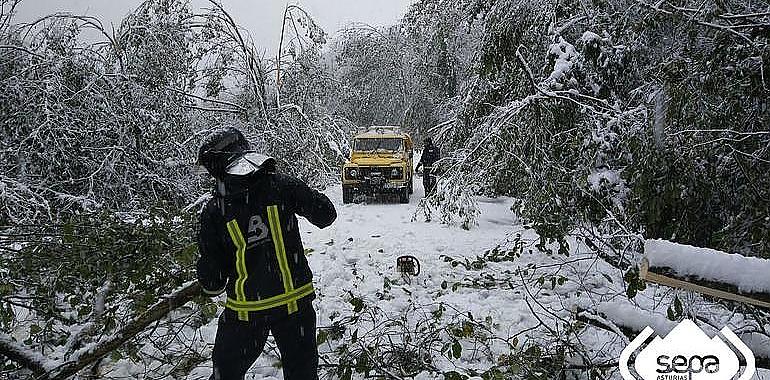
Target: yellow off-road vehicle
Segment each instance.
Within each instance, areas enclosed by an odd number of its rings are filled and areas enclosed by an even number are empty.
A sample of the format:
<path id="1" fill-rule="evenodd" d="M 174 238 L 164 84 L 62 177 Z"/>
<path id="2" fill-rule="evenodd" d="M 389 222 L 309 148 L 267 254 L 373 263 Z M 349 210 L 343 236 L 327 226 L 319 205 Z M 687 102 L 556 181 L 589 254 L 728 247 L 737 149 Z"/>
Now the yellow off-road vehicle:
<path id="1" fill-rule="evenodd" d="M 353 139 L 350 158 L 343 166 L 342 177 L 343 203 L 350 203 L 359 195 L 394 194 L 398 195 L 400 203 L 409 203 L 409 197 L 413 190 L 414 167 L 413 162 L 413 144 L 409 135 L 400 131 L 399 127 L 387 126 L 372 126 L 365 132 L 357 134 Z"/>

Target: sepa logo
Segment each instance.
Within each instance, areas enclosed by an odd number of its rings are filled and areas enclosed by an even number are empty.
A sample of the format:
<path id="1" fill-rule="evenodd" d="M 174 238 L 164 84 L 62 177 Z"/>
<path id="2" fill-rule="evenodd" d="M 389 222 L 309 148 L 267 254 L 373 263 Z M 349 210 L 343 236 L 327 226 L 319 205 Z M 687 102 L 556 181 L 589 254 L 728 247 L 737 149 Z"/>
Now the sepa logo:
<path id="1" fill-rule="evenodd" d="M 751 350 L 728 328 L 724 327 L 717 336 L 710 338 L 692 320 L 684 320 L 663 339 L 657 336 L 638 353 L 635 360 L 634 367 L 638 376 L 633 375 L 628 367 L 631 355 L 639 349 L 654 332 L 648 326 L 623 351 L 619 362 L 621 374 L 625 380 L 693 380 L 729 380 L 737 376 L 740 368 L 738 356 L 719 336 L 723 336 L 745 359 L 746 365 L 738 380 L 748 380 L 753 377 L 755 370 L 755 359 Z"/>

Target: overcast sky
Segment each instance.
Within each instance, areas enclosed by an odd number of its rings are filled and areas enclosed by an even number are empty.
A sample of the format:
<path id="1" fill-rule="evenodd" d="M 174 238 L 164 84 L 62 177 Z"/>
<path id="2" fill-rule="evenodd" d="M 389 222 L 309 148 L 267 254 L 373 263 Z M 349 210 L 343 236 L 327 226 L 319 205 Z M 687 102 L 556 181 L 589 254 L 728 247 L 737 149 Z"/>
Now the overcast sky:
<path id="1" fill-rule="evenodd" d="M 336 31 L 351 22 L 361 22 L 378 26 L 395 24 L 404 14 L 412 0 L 302 0 L 304 1 L 290 1 L 303 7 L 329 35 L 334 35 Z M 282 0 L 222 0 L 225 7 L 234 17 L 238 23 L 250 32 L 258 46 L 269 52 L 276 52 L 278 44 L 284 7 L 288 1 Z M 107 25 L 111 22 L 117 26 L 122 18 L 139 4 L 142 0 L 23 0 L 18 10 L 17 21 L 26 22 L 51 13 L 62 11 L 71 12 L 75 14 L 85 14 L 98 17 Z M 208 3 L 204 0 L 191 0 L 194 7 L 204 6 Z"/>

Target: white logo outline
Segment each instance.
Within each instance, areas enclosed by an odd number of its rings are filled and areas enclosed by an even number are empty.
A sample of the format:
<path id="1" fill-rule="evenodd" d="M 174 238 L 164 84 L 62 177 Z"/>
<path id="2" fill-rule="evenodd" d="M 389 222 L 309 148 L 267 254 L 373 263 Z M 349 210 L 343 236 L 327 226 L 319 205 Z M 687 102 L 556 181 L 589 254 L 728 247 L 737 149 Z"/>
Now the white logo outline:
<path id="1" fill-rule="evenodd" d="M 720 330 L 720 334 L 738 350 L 744 358 L 746 362 L 743 372 L 737 380 L 748 380 L 752 379 L 756 371 L 755 356 L 751 350 L 732 330 L 725 326 Z M 629 366 L 630 357 L 635 352 L 651 337 L 655 330 L 648 326 L 638 335 L 629 344 L 621 353 L 619 360 L 619 367 L 621 375 L 624 380 L 638 380 L 638 378 L 631 373 Z M 693 321 L 685 319 L 678 326 L 686 321 L 696 326 Z"/>

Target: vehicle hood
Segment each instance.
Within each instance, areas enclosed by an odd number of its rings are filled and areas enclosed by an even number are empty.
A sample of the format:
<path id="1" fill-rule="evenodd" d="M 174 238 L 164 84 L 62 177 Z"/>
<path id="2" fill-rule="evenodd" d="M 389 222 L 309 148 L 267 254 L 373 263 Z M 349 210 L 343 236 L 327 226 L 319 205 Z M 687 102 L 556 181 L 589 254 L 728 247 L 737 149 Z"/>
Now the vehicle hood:
<path id="1" fill-rule="evenodd" d="M 389 166 L 392 164 L 396 164 L 403 163 L 404 159 L 402 154 L 363 154 L 355 153 L 351 156 L 350 163 L 363 166 Z"/>

